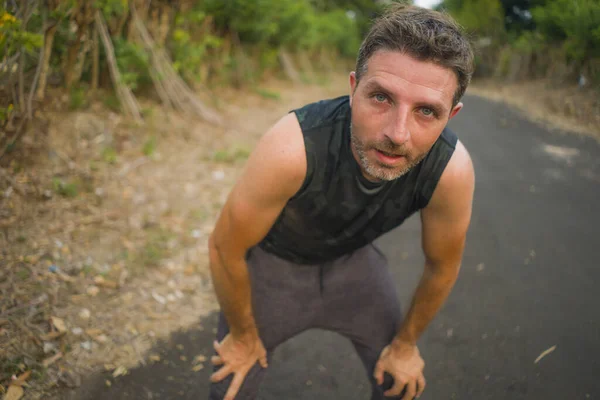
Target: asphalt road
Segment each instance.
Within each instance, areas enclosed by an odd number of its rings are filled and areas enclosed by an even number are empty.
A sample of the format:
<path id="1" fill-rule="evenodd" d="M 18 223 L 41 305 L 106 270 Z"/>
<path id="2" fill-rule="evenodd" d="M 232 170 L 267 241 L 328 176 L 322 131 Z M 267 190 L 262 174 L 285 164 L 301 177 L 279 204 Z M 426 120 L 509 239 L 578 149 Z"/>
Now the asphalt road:
<path id="1" fill-rule="evenodd" d="M 528 121 L 507 107 L 474 97 L 466 97 L 464 110 L 450 124 L 470 151 L 475 165 L 477 182 L 473 216 L 461 274 L 448 302 L 418 343 L 426 363 L 427 388 L 421 400 L 456 399 L 494 400 L 507 399 L 600 399 L 600 259 L 596 252 L 600 247 L 600 145 L 592 139 L 551 131 Z M 362 366 L 347 341 L 333 333 L 315 330 L 304 333 L 281 346 L 276 352 L 259 398 L 263 400 L 368 399 L 370 392 Z M 210 355 L 215 316 L 201 322 L 205 330 L 177 333 L 153 351 L 161 355 L 161 362 L 131 371 L 129 375 L 117 379 L 104 375 L 86 378 L 77 392 L 63 394 L 64 399 L 207 399 L 209 368 L 197 372 L 191 371 L 189 359 L 198 354 Z M 380 239 L 378 243 L 388 256 L 405 310 L 422 269 L 423 259 L 420 248 L 420 228 L 418 218 L 413 217 L 404 225 Z M 535 364 L 539 354 L 554 346 L 554 350 Z M 108 378 L 113 386 L 105 386 Z"/>

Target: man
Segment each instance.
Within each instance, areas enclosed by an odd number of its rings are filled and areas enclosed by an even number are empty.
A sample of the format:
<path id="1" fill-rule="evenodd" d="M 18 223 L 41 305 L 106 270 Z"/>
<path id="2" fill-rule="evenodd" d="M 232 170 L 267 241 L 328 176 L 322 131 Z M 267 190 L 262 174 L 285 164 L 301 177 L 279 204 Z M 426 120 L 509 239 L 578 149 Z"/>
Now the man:
<path id="1" fill-rule="evenodd" d="M 420 396 L 425 387 L 424 364 L 417 347 L 417 340 L 443 304 L 457 277 L 470 221 L 475 172 L 466 149 L 445 126 L 462 108 L 460 101 L 472 76 L 473 56 L 470 45 L 454 22 L 440 13 L 411 6 L 393 6 L 375 22 L 360 49 L 355 72 L 350 73 L 350 96 L 310 104 L 283 117 L 261 138 L 221 213 L 209 243 L 211 273 L 222 312 L 212 361 L 215 371 L 211 377 L 211 399 L 255 399 L 270 353 L 284 341 L 309 328 L 329 329 L 350 339 L 367 370 L 372 386 L 372 400 L 392 396 L 406 400 Z M 397 226 L 418 210 L 422 220 L 422 245 L 426 261 L 423 275 L 404 319 L 402 315 L 385 257 L 371 244 L 374 239 Z M 384 386 L 384 377 L 394 380 Z"/>

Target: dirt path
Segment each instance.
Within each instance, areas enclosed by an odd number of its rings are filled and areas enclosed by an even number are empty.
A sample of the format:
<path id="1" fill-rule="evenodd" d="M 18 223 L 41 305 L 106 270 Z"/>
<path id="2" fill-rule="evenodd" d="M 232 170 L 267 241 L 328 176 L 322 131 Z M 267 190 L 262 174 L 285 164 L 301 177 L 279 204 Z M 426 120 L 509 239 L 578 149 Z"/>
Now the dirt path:
<path id="1" fill-rule="evenodd" d="M 0 220 L 7 228 L 0 237 L 2 271 L 0 277 L 0 359 L 6 360 L 0 370 L 0 395 L 10 382 L 10 376 L 34 370 L 25 398 L 41 398 L 49 386 L 79 386 L 83 374 L 106 369 L 117 375 L 134 366 L 149 362 L 147 351 L 153 344 L 178 329 L 198 328 L 198 321 L 217 307 L 210 285 L 207 267 L 206 241 L 215 219 L 251 148 L 268 127 L 289 110 L 308 102 L 345 93 L 345 78 L 338 78 L 320 85 L 295 85 L 274 81 L 255 92 L 224 90 L 219 94 L 219 106 L 227 122 L 221 129 L 146 105 L 147 126 L 138 127 L 97 105 L 83 112 L 50 112 L 45 115 L 51 122 L 45 145 L 38 142 L 39 134 L 25 141 L 23 147 L 35 154 L 24 164 L 14 163 L 9 166 L 16 174 L 3 193 Z"/>

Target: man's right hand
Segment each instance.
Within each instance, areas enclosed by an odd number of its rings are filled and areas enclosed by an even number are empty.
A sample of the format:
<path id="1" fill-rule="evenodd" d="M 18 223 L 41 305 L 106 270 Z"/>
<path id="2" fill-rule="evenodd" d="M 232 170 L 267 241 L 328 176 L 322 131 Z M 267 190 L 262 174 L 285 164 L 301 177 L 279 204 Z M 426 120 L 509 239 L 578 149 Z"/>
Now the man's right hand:
<path id="1" fill-rule="evenodd" d="M 228 197 L 209 239 L 210 270 L 214 288 L 222 310 L 231 332 L 219 343 L 215 343 L 216 356 L 212 360 L 215 365 L 223 366 L 211 376 L 211 382 L 218 382 L 233 374 L 233 380 L 224 399 L 232 400 L 239 390 L 250 369 L 258 362 L 263 368 L 267 366 L 266 351 L 258 333 L 253 315 L 250 277 L 246 260 L 249 249 L 258 244 L 268 233 L 289 200 L 301 187 L 307 174 L 307 163 L 304 139 L 299 123 L 294 113 L 289 113 L 278 122 L 262 137 L 246 163 L 244 171 Z"/>
<path id="2" fill-rule="evenodd" d="M 214 347 L 218 355 L 211 357 L 212 365 L 223 365 L 220 369 L 212 374 L 211 379 L 212 382 L 218 382 L 224 379 L 228 376 L 233 373 L 234 375 L 232 382 L 223 400 L 233 400 L 237 394 L 248 372 L 254 365 L 258 361 L 262 368 L 268 367 L 267 358 L 267 353 L 262 342 L 257 334 L 248 335 L 242 338 L 236 337 L 231 334 L 227 334 L 221 343 L 214 341 Z"/>

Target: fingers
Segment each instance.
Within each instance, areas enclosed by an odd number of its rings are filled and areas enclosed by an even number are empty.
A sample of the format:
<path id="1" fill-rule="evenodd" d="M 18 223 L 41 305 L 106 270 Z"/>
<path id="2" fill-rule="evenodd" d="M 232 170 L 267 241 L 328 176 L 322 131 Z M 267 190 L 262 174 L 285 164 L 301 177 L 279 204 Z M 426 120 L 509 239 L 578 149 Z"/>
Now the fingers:
<path id="1" fill-rule="evenodd" d="M 417 391 L 416 396 L 417 398 L 421 396 L 424 390 L 426 385 L 426 381 L 423 375 L 422 374 L 418 377 L 417 382 Z"/>
<path id="2" fill-rule="evenodd" d="M 376 381 L 378 385 L 382 385 L 384 380 L 384 368 L 381 362 L 377 362 L 375 366 L 373 376 Z"/>
<path id="3" fill-rule="evenodd" d="M 212 364 L 216 366 L 225 364 L 222 358 L 223 357 L 217 356 L 212 356 L 211 359 Z"/>
<path id="4" fill-rule="evenodd" d="M 399 396 L 403 391 L 405 386 L 405 382 L 401 379 L 395 378 L 394 380 L 394 384 L 390 389 L 385 392 L 384 391 L 384 396 L 389 397 L 395 396 Z M 402 399 L 403 400 L 407 399 L 405 395 Z"/>
<path id="5" fill-rule="evenodd" d="M 229 365 L 225 365 L 222 367 L 217 371 L 212 374 L 210 378 L 211 382 L 218 382 L 222 380 L 232 373 L 233 371 L 232 367 Z"/>
<path id="6" fill-rule="evenodd" d="M 220 350 L 219 352 L 221 346 L 219 342 L 216 340 L 214 340 L 213 343 L 214 350 L 219 354 L 220 354 Z"/>
<path id="7" fill-rule="evenodd" d="M 268 367 L 268 363 L 266 355 L 264 355 L 260 357 L 258 361 L 261 366 L 261 367 L 266 368 Z"/>
<path id="8" fill-rule="evenodd" d="M 402 400 L 412 400 L 415 398 L 416 394 L 416 382 L 417 381 L 413 380 L 409 382 L 408 382 L 406 386 L 406 391 L 403 397 L 402 396 Z"/>
<path id="9" fill-rule="evenodd" d="M 239 372 L 235 374 L 233 379 L 224 398 L 224 400 L 234 400 L 234 399 L 238 392 L 244 380 L 246 373 L 243 373 Z"/>

